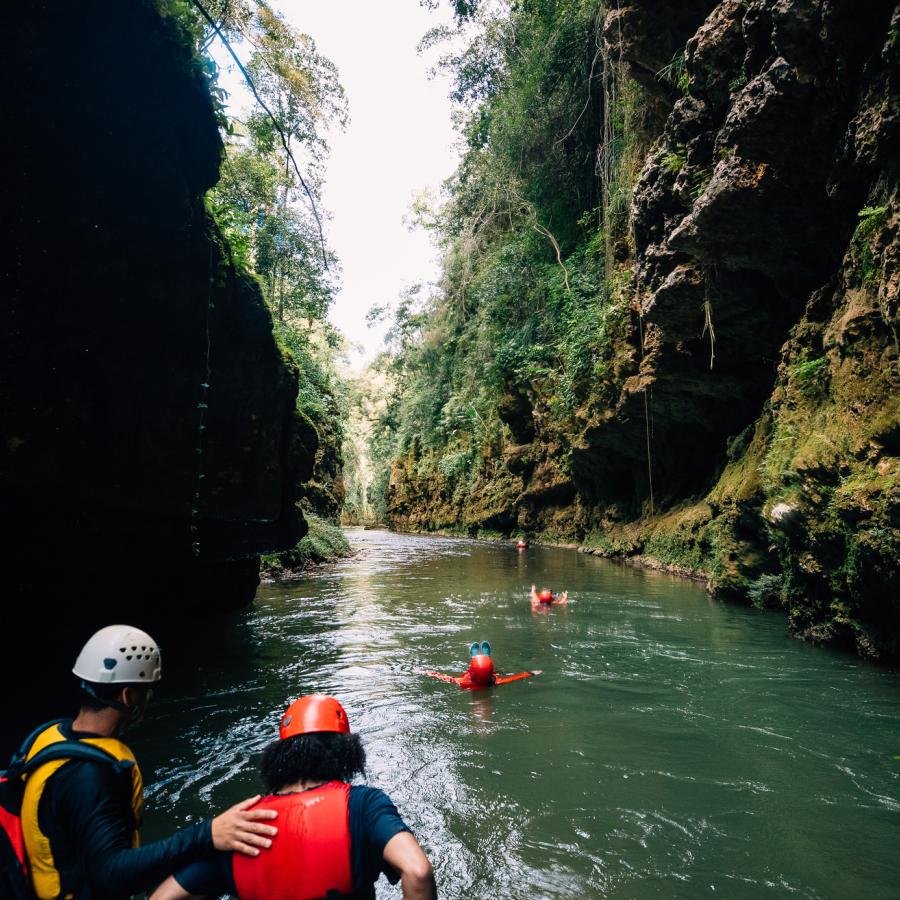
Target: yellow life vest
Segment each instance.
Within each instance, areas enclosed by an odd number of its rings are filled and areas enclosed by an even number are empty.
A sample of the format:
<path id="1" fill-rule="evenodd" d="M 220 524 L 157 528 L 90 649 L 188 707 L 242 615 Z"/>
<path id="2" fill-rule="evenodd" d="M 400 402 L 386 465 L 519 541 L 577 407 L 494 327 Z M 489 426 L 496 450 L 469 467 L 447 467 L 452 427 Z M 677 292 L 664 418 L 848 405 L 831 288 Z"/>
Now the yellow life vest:
<path id="1" fill-rule="evenodd" d="M 28 858 L 32 887 L 39 900 L 56 900 L 61 897 L 62 886 L 59 872 L 56 866 L 49 839 L 40 829 L 38 811 L 41 798 L 51 776 L 71 760 L 60 759 L 45 763 L 26 776 L 21 812 L 21 819 L 26 853 Z M 83 743 L 95 746 L 105 751 L 118 760 L 133 763 L 129 767 L 131 778 L 131 803 L 135 826 L 132 838 L 132 846 L 137 847 L 139 843 L 138 829 L 142 821 L 143 798 L 143 784 L 141 772 L 131 751 L 124 743 L 115 738 L 80 738 Z M 61 723 L 54 723 L 37 736 L 27 754 L 27 759 L 34 757 L 40 750 L 57 742 L 69 740 L 61 729 Z M 75 896 L 67 892 L 66 898 Z"/>

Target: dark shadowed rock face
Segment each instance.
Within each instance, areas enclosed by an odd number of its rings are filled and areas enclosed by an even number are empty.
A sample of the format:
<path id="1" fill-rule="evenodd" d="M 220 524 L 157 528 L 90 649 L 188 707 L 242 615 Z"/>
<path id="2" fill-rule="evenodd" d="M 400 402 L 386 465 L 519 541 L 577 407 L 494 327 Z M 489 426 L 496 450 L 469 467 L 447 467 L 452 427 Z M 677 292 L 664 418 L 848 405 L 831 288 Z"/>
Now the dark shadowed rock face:
<path id="1" fill-rule="evenodd" d="M 4 309 L 0 491 L 7 535 L 2 579 L 6 610 L 30 632 L 39 617 L 59 629 L 77 623 L 63 644 L 68 648 L 110 617 L 139 624 L 185 611 L 235 608 L 253 599 L 259 552 L 293 545 L 306 528 L 294 510 L 295 485 L 308 475 L 316 445 L 315 429 L 295 417 L 296 375 L 273 341 L 270 317 L 255 283 L 231 264 L 228 249 L 204 210 L 202 195 L 217 179 L 222 149 L 209 93 L 184 35 L 149 2 L 25 3 L 3 14 L 9 64 L 16 82 L 4 96 L 1 281 Z M 16 631 L 2 628 L 4 645 Z"/>
<path id="2" fill-rule="evenodd" d="M 341 444 L 343 437 L 336 418 L 324 417 L 317 423 L 318 446 L 315 455 L 315 461 L 311 474 L 300 487 L 299 505 L 302 510 L 312 512 L 332 522 L 338 522 L 344 502 L 345 490 Z"/>

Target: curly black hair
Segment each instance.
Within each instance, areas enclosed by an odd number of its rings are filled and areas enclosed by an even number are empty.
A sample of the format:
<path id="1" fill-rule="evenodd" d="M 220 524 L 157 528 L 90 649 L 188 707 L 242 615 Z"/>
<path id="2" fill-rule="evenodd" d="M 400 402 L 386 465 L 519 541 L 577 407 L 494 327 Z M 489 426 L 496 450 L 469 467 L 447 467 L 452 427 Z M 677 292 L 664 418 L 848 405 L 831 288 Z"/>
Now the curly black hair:
<path id="1" fill-rule="evenodd" d="M 261 777 L 268 791 L 274 793 L 299 781 L 350 781 L 355 775 L 364 773 L 366 759 L 364 749 L 358 735 L 333 732 L 317 732 L 298 735 L 275 741 L 264 749 L 260 766 Z"/>

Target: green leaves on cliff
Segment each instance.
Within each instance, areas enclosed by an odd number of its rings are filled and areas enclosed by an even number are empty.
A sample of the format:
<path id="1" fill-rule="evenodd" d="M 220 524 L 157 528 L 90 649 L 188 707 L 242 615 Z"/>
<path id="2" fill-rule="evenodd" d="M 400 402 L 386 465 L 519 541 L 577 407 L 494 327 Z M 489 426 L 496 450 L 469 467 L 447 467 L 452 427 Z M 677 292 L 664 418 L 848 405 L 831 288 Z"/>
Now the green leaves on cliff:
<path id="1" fill-rule="evenodd" d="M 325 132 L 331 125 L 342 127 L 346 121 L 346 101 L 333 64 L 318 53 L 312 38 L 291 27 L 264 3 L 225 7 L 223 15 L 237 37 L 244 38 L 253 50 L 245 67 L 258 94 L 272 115 L 258 107 L 234 129 L 240 135 L 227 146 L 221 179 L 214 191 L 210 204 L 245 263 L 261 277 L 269 303 L 282 323 L 290 314 L 311 324 L 324 319 L 334 291 L 330 270 L 336 264 L 332 255 L 319 247 L 319 223 L 306 198 L 306 189 L 318 203 L 322 162 L 327 151 Z M 301 160 L 305 174 L 302 185 L 293 161 Z"/>
<path id="2" fill-rule="evenodd" d="M 859 221 L 851 240 L 849 251 L 852 262 L 852 273 L 858 286 L 875 286 L 879 269 L 876 244 L 879 234 L 886 224 L 888 209 L 887 205 L 866 205 L 858 214 Z"/>
<path id="3" fill-rule="evenodd" d="M 595 166 L 603 138 L 603 99 L 600 33 L 605 9 L 597 0 L 532 0 L 514 5 L 484 3 L 464 11 L 457 33 L 431 32 L 423 42 L 431 46 L 449 37 L 449 48 L 441 64 L 453 75 L 461 132 L 467 148 L 456 173 L 445 185 L 445 204 L 437 211 L 416 207 L 416 218 L 434 233 L 443 253 L 443 277 L 433 291 L 420 290 L 412 302 L 404 297 L 396 311 L 392 355 L 382 364 L 393 374 L 395 390 L 376 430 L 373 451 L 383 467 L 406 453 L 458 486 L 492 470 L 503 443 L 511 439 L 497 412 L 502 397 L 510 391 L 531 398 L 544 429 L 566 428 L 588 397 L 588 386 L 605 372 L 609 356 L 608 325 L 616 313 L 606 271 L 606 243 L 600 228 L 601 189 Z"/>
<path id="4" fill-rule="evenodd" d="M 179 19 L 186 38 L 192 40 L 228 141 L 219 182 L 210 194 L 208 207 L 228 238 L 236 260 L 261 278 L 267 299 L 279 320 L 303 319 L 309 324 L 324 320 L 334 291 L 333 274 L 337 260 L 320 242 L 318 214 L 312 203 L 318 207 L 327 128 L 345 126 L 347 117 L 346 99 L 335 66 L 318 52 L 311 37 L 292 27 L 263 0 L 203 0 L 202 8 L 217 25 L 213 28 L 192 0 L 157 0 L 163 14 Z M 265 110 L 257 104 L 244 121 L 226 116 L 225 91 L 217 84 L 218 68 L 208 52 L 220 35 L 234 47 L 250 50 L 242 63 Z"/>

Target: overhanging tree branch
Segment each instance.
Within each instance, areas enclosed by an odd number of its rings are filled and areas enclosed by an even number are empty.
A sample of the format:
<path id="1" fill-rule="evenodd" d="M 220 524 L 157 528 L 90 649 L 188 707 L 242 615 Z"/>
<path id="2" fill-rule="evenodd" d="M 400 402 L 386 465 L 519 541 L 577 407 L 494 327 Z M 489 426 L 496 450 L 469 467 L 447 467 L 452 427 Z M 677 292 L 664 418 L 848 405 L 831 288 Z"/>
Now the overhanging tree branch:
<path id="1" fill-rule="evenodd" d="M 323 231 L 321 222 L 313 196 L 302 175 L 293 153 L 290 149 L 286 134 L 277 119 L 260 96 L 252 79 L 219 26 L 210 15 L 199 0 L 192 0 L 192 2 L 222 42 L 241 72 L 257 102 L 271 120 L 281 139 L 282 144 L 302 186 L 310 202 L 311 207 L 317 226 L 324 269 L 329 270 Z"/>

